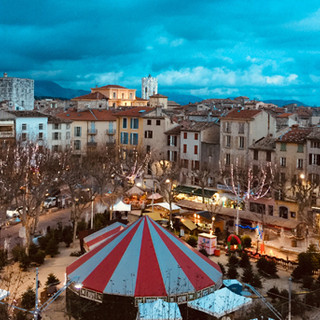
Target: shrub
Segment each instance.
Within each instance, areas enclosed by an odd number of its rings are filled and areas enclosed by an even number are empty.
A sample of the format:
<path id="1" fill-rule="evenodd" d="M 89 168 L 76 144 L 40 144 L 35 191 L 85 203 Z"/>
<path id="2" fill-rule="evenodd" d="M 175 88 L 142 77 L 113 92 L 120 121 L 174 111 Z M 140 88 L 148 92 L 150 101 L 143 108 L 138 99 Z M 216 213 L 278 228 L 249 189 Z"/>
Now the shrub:
<path id="1" fill-rule="evenodd" d="M 254 274 L 251 267 L 246 267 L 248 268 L 245 268 L 242 275 L 241 280 L 246 283 L 250 283 L 252 280 Z"/>
<path id="2" fill-rule="evenodd" d="M 2 270 L 3 266 L 4 268 L 7 263 L 8 262 L 7 257 L 7 252 L 4 250 L 0 250 L 0 270 Z"/>
<path id="3" fill-rule="evenodd" d="M 237 279 L 238 275 L 238 271 L 237 271 L 236 267 L 231 265 L 232 266 L 229 266 L 227 274 L 227 277 L 231 279 Z"/>
<path id="4" fill-rule="evenodd" d="M 245 235 L 243 236 L 242 236 L 241 240 L 243 248 L 251 248 L 252 242 L 252 240 L 250 236 L 249 235 Z"/>
<path id="5" fill-rule="evenodd" d="M 17 244 L 14 248 L 13 246 L 12 253 L 11 251 L 13 258 L 13 260 L 16 262 L 20 261 L 21 257 L 25 252 L 25 249 L 22 247 L 18 245 Z"/>
<path id="6" fill-rule="evenodd" d="M 251 281 L 249 281 L 249 284 L 256 288 L 262 288 L 262 284 L 260 276 L 258 274 L 254 274 Z"/>
<path id="7" fill-rule="evenodd" d="M 277 277 L 277 270 L 276 263 L 273 261 L 266 260 L 264 257 L 261 257 L 257 262 L 257 266 L 259 273 L 264 274 L 266 274 L 273 277 Z"/>
<path id="8" fill-rule="evenodd" d="M 275 301 L 278 297 L 280 295 L 279 290 L 278 288 L 274 286 L 275 287 L 270 288 L 267 292 L 267 295 L 271 298 L 274 303 Z"/>
<path id="9" fill-rule="evenodd" d="M 44 263 L 45 258 L 46 254 L 44 250 L 39 249 L 36 254 L 32 257 L 32 261 L 40 265 Z"/>
<path id="10" fill-rule="evenodd" d="M 232 266 L 237 267 L 239 262 L 239 260 L 236 255 L 232 254 L 231 254 L 228 259 L 228 266 Z"/>
<path id="11" fill-rule="evenodd" d="M 19 263 L 20 262 L 19 266 L 22 271 L 27 271 L 30 265 L 31 261 L 30 257 L 24 252 L 23 253 L 20 257 Z"/>
<path id="12" fill-rule="evenodd" d="M 70 247 L 70 245 L 72 242 L 73 235 L 72 231 L 72 227 L 70 226 L 65 226 L 62 233 L 62 240 L 66 245 L 66 247 Z"/>
<path id="13" fill-rule="evenodd" d="M 308 289 L 312 289 L 311 288 L 313 284 L 313 277 L 310 275 L 305 275 L 305 277 L 304 275 L 302 279 L 303 283 L 303 287 Z"/>
<path id="14" fill-rule="evenodd" d="M 224 264 L 223 266 L 222 263 L 218 262 L 218 264 L 220 268 L 223 275 L 225 275 L 226 271 L 225 270 Z"/>
<path id="15" fill-rule="evenodd" d="M 0 320 L 8 320 L 9 318 L 8 307 L 9 306 L 5 305 L 0 304 Z"/>
<path id="16" fill-rule="evenodd" d="M 35 304 L 35 291 L 30 287 L 29 287 L 26 292 L 23 293 L 21 303 L 22 308 L 29 310 L 33 309 Z"/>
<path id="17" fill-rule="evenodd" d="M 297 266 L 293 271 L 291 275 L 294 281 L 296 281 L 302 279 L 302 278 L 305 274 L 304 270 L 301 266 Z"/>
<path id="18" fill-rule="evenodd" d="M 45 284 L 46 287 L 49 287 L 51 285 L 55 285 L 60 283 L 60 280 L 52 273 L 50 273 L 47 278 L 47 280 Z"/>
<path id="19" fill-rule="evenodd" d="M 197 238 L 193 236 L 190 236 L 186 242 L 191 246 L 194 247 L 198 246 L 197 245 Z"/>
<path id="20" fill-rule="evenodd" d="M 59 253 L 58 248 L 58 243 L 54 237 L 51 237 L 47 244 L 46 248 L 45 253 L 51 255 L 49 256 L 53 257 L 57 254 Z"/>
<path id="21" fill-rule="evenodd" d="M 249 257 L 246 252 L 242 252 L 240 261 L 239 262 L 239 266 L 243 268 L 247 268 L 247 267 L 251 266 L 251 264 L 249 258 Z"/>
<path id="22" fill-rule="evenodd" d="M 208 255 L 207 251 L 203 248 L 198 251 L 204 255 L 204 256 L 208 257 Z"/>

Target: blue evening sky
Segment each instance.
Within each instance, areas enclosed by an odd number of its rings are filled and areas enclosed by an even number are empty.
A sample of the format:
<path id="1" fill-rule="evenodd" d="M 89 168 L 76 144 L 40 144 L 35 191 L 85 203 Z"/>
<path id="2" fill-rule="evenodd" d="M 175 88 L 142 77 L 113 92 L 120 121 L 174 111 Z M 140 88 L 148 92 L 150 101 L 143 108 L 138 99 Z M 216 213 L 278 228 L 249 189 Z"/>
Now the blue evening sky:
<path id="1" fill-rule="evenodd" d="M 272 0 L 135 0 L 120 0 L 116 1 L 102 0 L 0 0 L 0 72 L 8 72 L 8 76 L 29 77 L 37 80 L 52 80 L 65 87 L 89 90 L 96 85 L 116 84 L 139 89 L 142 77 L 150 74 L 158 78 L 160 93 L 174 91 L 183 94 L 191 94 L 205 98 L 219 98 L 245 95 L 253 99 L 296 99 L 311 105 L 319 105 L 320 63 L 320 5 L 318 1 Z"/>

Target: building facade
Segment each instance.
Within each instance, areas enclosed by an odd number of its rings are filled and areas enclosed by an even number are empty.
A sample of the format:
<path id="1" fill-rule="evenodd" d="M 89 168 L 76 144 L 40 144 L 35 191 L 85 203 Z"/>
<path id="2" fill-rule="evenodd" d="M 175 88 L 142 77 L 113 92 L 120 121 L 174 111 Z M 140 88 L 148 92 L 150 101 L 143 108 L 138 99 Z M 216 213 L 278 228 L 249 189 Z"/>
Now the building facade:
<path id="1" fill-rule="evenodd" d="M 30 79 L 25 79 L 12 77 L 8 77 L 7 73 L 4 73 L 3 77 L 0 80 L 0 101 L 7 101 L 8 107 L 9 105 L 9 110 L 34 110 L 34 80 Z"/>

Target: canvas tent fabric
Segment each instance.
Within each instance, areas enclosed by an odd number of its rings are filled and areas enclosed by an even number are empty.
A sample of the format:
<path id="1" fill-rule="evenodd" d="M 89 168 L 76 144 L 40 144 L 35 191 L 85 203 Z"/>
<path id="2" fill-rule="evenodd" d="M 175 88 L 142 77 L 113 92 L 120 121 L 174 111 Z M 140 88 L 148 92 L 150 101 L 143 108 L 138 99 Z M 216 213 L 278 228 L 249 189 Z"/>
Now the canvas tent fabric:
<path id="1" fill-rule="evenodd" d="M 197 226 L 193 223 L 194 222 L 188 219 L 181 219 L 182 224 L 191 231 L 195 230 L 196 228 L 197 230 Z"/>
<path id="2" fill-rule="evenodd" d="M 120 201 L 116 203 L 113 207 L 110 207 L 111 210 L 116 211 L 125 211 L 130 212 L 131 210 L 131 206 L 130 204 L 126 204 L 122 201 L 120 199 Z"/>
<path id="3" fill-rule="evenodd" d="M 118 222 L 116 222 L 112 224 L 88 236 L 84 238 L 84 247 L 89 250 L 91 250 L 98 245 L 103 241 L 104 241 L 115 234 L 122 230 L 127 226 L 123 224 Z"/>
<path id="4" fill-rule="evenodd" d="M 160 214 L 159 212 L 147 212 L 143 213 L 143 214 L 148 216 L 155 221 L 159 221 L 163 220 L 163 219 Z"/>
<path id="5" fill-rule="evenodd" d="M 135 195 L 139 195 L 139 196 L 144 194 L 144 191 L 140 189 L 140 188 L 135 185 L 127 191 L 126 194 L 131 195 L 129 196 Z"/>
<path id="6" fill-rule="evenodd" d="M 176 303 L 169 303 L 161 299 L 156 300 L 156 301 L 148 303 L 139 303 L 138 308 L 137 320 L 182 320 L 182 318 L 179 307 Z"/>
<path id="7" fill-rule="evenodd" d="M 165 202 L 160 202 L 162 203 L 157 203 L 153 205 L 155 206 L 159 206 L 169 211 L 170 210 L 170 206 L 169 203 Z M 180 210 L 181 208 L 175 204 L 173 203 L 172 202 L 171 207 L 172 211 Z"/>
<path id="8" fill-rule="evenodd" d="M 0 290 L 0 301 L 4 299 L 8 296 L 9 296 L 9 292 L 5 290 L 1 289 Z"/>
<path id="9" fill-rule="evenodd" d="M 215 317 L 219 318 L 225 315 L 233 312 L 247 305 L 252 303 L 252 299 L 236 294 L 227 288 L 225 287 L 212 293 L 208 295 L 192 301 L 188 301 L 188 307 L 206 313 Z"/>
<path id="10" fill-rule="evenodd" d="M 162 196 L 158 193 L 154 193 L 148 197 L 149 200 L 153 200 L 151 199 L 156 200 L 163 198 L 163 196 Z"/>
<path id="11" fill-rule="evenodd" d="M 135 222 L 79 258 L 66 269 L 68 279 L 77 278 L 84 288 L 105 294 L 140 297 L 166 297 L 199 292 L 205 288 L 212 291 L 218 289 L 222 284 L 222 275 L 220 267 L 216 264 L 155 222 L 147 216 L 143 216 Z"/>

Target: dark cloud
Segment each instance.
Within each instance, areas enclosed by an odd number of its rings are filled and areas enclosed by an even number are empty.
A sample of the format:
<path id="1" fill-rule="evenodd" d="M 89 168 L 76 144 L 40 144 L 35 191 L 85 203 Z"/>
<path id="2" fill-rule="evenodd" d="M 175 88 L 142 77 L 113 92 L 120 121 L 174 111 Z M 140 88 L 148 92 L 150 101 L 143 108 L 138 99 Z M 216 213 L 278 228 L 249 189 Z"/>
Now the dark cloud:
<path id="1" fill-rule="evenodd" d="M 140 78 L 150 73 L 158 77 L 161 90 L 177 90 L 184 94 L 193 93 L 205 97 L 217 97 L 241 95 L 264 98 L 306 99 L 306 103 L 316 104 L 318 100 L 318 86 L 320 82 L 319 59 L 320 45 L 318 41 L 320 29 L 320 14 L 317 1 L 262 1 L 213 0 L 191 1 L 171 0 L 147 1 L 73 0 L 29 0 L 27 6 L 24 0 L 2 0 L 0 4 L 0 70 L 16 76 L 52 80 L 69 87 L 88 89 L 96 84 L 103 85 L 109 81 L 135 88 L 140 88 Z"/>

